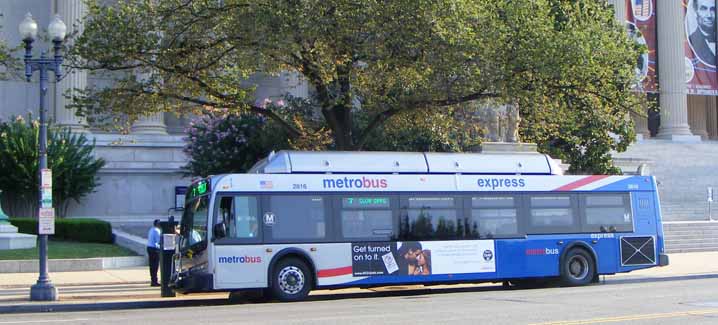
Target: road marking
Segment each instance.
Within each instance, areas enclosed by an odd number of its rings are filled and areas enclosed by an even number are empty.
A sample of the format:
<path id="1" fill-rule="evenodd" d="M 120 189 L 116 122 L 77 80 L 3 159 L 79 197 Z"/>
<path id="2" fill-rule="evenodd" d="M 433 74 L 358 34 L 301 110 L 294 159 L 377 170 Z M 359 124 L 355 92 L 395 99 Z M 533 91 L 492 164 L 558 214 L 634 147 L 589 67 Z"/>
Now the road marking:
<path id="1" fill-rule="evenodd" d="M 53 320 L 38 320 L 22 321 L 18 321 L 0 322 L 0 324 L 22 324 L 41 323 L 46 323 L 65 322 L 69 322 L 86 321 L 90 319 L 55 319 Z"/>
<path id="2" fill-rule="evenodd" d="M 689 316 L 697 316 L 709 314 L 718 314 L 718 309 L 712 309 L 708 310 L 699 310 L 680 312 L 649 314 L 643 314 L 628 316 L 622 316 L 601 318 L 587 319 L 583 320 L 561 321 L 528 324 L 531 325 L 578 325 L 602 323 L 620 322 L 638 320 L 643 320 Z"/>

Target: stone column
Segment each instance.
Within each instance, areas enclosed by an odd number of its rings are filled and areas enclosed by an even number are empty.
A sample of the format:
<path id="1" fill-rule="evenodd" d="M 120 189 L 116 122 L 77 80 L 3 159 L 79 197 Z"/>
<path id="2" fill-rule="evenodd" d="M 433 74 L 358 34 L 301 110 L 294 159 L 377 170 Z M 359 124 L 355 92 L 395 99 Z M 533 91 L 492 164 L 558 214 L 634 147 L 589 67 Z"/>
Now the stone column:
<path id="1" fill-rule="evenodd" d="M 132 133 L 141 134 L 167 135 L 167 128 L 164 121 L 164 112 L 160 112 L 145 116 L 142 116 L 132 125 L 131 130 Z"/>
<path id="2" fill-rule="evenodd" d="M 613 5 L 615 18 L 621 23 L 624 24 L 627 19 L 626 20 L 627 14 L 627 5 L 625 0 L 608 0 L 609 4 Z"/>
<path id="3" fill-rule="evenodd" d="M 716 96 L 706 96 L 706 116 L 705 116 L 707 128 L 709 139 L 718 139 L 718 112 L 716 111 L 717 107 L 716 102 Z"/>
<path id="4" fill-rule="evenodd" d="M 708 135 L 706 127 L 706 113 L 705 109 L 706 105 L 706 99 L 709 96 L 688 95 L 688 113 L 689 123 L 691 131 L 694 135 L 699 136 L 704 140 L 708 138 Z"/>
<path id="5" fill-rule="evenodd" d="M 635 126 L 635 131 L 638 139 L 640 140 L 650 138 L 650 132 L 648 126 L 647 116 L 642 116 L 635 113 L 630 114 Z M 642 113 L 647 114 L 647 112 L 645 111 Z"/>
<path id="6" fill-rule="evenodd" d="M 147 115 L 140 116 L 133 124 L 131 128 L 131 132 L 137 134 L 167 135 L 167 127 L 165 123 L 164 112 L 159 112 L 155 113 L 151 113 Z M 138 80 L 143 81 L 148 81 L 151 77 L 148 72 L 143 72 L 138 70 L 136 72 Z"/>
<path id="7" fill-rule="evenodd" d="M 699 137 L 692 135 L 687 122 L 687 101 L 685 75 L 685 67 L 684 46 L 685 36 L 682 1 L 657 1 L 657 6 L 658 62 L 660 69 L 659 77 L 660 97 L 660 117 L 661 123 L 657 137 L 677 141 L 699 141 Z"/>
<path id="8" fill-rule="evenodd" d="M 83 89 L 87 87 L 87 71 L 81 70 L 66 71 L 64 77 L 60 82 L 55 84 L 54 118 L 57 125 L 71 128 L 75 132 L 88 132 L 86 120 L 75 115 L 75 110 L 66 107 L 72 103 L 72 97 L 78 92 L 74 89 Z M 64 0 L 60 1 L 56 1 L 56 12 L 66 24 L 68 28 L 67 33 L 71 35 L 76 32 L 81 33 L 83 29 L 82 19 L 87 12 L 87 7 L 84 0 Z M 71 97 L 66 99 L 65 94 Z"/>

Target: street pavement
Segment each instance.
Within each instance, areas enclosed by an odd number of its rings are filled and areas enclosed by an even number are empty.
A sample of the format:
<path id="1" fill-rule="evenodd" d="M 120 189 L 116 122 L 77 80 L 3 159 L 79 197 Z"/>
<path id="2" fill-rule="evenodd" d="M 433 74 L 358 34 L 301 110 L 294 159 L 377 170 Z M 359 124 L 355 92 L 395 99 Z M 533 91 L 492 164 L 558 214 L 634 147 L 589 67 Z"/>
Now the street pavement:
<path id="1" fill-rule="evenodd" d="M 203 324 L 304 324 L 308 325 L 393 324 L 489 324 L 493 325 L 510 324 L 540 325 L 625 324 L 716 325 L 718 320 L 718 276 L 695 275 L 682 278 L 671 277 L 646 281 L 618 283 L 609 281 L 605 284 L 576 287 L 555 287 L 517 290 L 504 288 L 500 285 L 459 288 L 425 289 L 364 293 L 349 293 L 314 295 L 305 301 L 293 303 L 228 303 L 226 299 L 205 299 L 193 301 L 151 301 L 141 306 L 118 308 L 110 303 L 98 303 L 98 308 L 75 310 L 58 308 L 51 313 L 28 312 L 0 315 L 0 324 L 45 324 L 49 323 L 94 324 Z"/>
<path id="2" fill-rule="evenodd" d="M 228 293 L 216 293 L 185 295 L 179 295 L 174 298 L 161 298 L 159 288 L 149 286 L 147 267 L 79 272 L 50 272 L 50 279 L 58 287 L 60 300 L 55 302 L 29 302 L 29 288 L 37 281 L 37 274 L 29 273 L 0 274 L 0 313 L 29 311 L 70 310 L 86 310 L 138 308 L 146 307 L 189 306 L 197 304 L 213 303 L 222 304 L 227 303 Z M 709 279 L 714 278 L 718 279 L 718 252 L 699 252 L 670 254 L 670 266 L 659 267 L 622 274 L 602 277 L 602 282 L 609 284 L 655 282 L 670 280 Z M 376 294 L 409 295 L 434 291 L 442 291 L 483 290 L 482 287 L 496 287 L 496 284 L 463 284 L 459 285 L 441 285 L 428 287 L 418 286 L 395 286 L 366 289 L 355 288 L 336 290 L 319 290 L 312 292 L 314 299 L 325 299 L 320 297 L 364 296 Z"/>

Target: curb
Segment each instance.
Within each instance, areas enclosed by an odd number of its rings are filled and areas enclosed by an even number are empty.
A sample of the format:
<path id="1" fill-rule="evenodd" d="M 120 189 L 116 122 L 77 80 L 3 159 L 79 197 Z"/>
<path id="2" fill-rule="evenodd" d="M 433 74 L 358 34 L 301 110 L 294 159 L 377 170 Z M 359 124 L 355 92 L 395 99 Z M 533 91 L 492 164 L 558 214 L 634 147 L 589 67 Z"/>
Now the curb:
<path id="1" fill-rule="evenodd" d="M 32 313 L 63 312 L 96 311 L 119 310 L 124 310 L 146 308 L 165 308 L 188 307 L 204 305 L 210 304 L 214 306 L 231 304 L 227 298 L 218 299 L 214 299 L 192 300 L 176 300 L 164 301 L 160 300 L 140 301 L 104 302 L 90 303 L 72 303 L 28 304 L 4 306 L 0 306 L 0 314 L 13 313 Z"/>
<path id="2" fill-rule="evenodd" d="M 146 258 L 142 256 L 126 256 L 122 257 L 108 257 L 98 258 L 76 259 L 48 259 L 48 267 L 50 271 L 55 272 L 86 271 L 93 271 L 109 269 L 114 269 L 131 267 L 146 266 L 147 262 Z M 0 262 L 0 273 L 37 273 L 39 270 L 39 260 L 6 260 Z"/>

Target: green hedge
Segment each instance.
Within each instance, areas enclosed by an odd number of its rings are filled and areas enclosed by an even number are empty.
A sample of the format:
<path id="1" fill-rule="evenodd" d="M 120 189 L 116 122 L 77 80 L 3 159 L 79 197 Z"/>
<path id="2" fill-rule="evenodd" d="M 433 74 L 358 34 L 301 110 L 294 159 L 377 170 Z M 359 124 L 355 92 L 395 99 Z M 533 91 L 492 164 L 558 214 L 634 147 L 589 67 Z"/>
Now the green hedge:
<path id="1" fill-rule="evenodd" d="M 55 219 L 55 234 L 51 238 L 70 240 L 82 242 L 105 243 L 113 243 L 113 238 L 111 224 L 102 220 L 92 219 Z M 37 234 L 38 230 L 38 221 L 34 218 L 10 218 L 10 223 L 18 228 L 18 232 L 32 234 Z"/>

